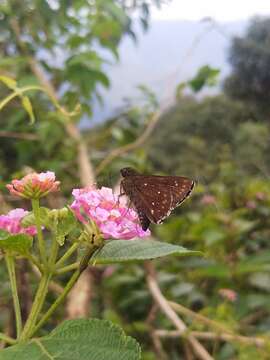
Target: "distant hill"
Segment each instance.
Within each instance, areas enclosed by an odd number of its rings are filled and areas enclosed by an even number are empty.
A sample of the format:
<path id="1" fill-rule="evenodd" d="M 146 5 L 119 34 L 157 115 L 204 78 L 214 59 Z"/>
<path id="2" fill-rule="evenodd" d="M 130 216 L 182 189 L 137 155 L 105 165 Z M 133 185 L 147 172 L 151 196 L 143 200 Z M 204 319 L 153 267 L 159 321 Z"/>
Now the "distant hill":
<path id="1" fill-rule="evenodd" d="M 151 88 L 161 98 L 166 97 L 177 84 L 194 76 L 198 68 L 206 64 L 221 69 L 221 80 L 229 73 L 229 65 L 227 61 L 228 49 L 232 36 L 242 35 L 247 27 L 248 20 L 236 22 L 223 23 L 213 27 L 208 21 L 197 22 L 189 21 L 156 21 L 152 22 L 148 31 L 144 34 L 140 29 L 137 44 L 129 37 L 124 38 L 120 46 L 120 62 L 106 67 L 112 83 L 110 89 L 101 91 L 104 98 L 104 105 L 95 104 L 93 122 L 95 123 L 103 121 L 121 108 L 124 104 L 123 98 L 133 98 L 139 95 L 137 86 L 143 84 Z M 87 121 L 83 121 L 82 126 L 89 126 L 92 122 Z"/>

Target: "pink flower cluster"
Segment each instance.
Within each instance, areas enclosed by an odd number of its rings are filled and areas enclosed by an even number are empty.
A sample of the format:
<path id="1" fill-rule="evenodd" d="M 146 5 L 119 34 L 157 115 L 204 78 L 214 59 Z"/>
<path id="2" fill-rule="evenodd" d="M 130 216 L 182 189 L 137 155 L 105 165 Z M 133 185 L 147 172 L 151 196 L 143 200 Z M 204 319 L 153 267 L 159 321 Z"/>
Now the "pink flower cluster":
<path id="1" fill-rule="evenodd" d="M 46 196 L 48 193 L 58 191 L 60 183 L 59 181 L 55 181 L 55 176 L 54 172 L 48 171 L 47 172 L 37 173 L 32 173 L 25 176 L 20 180 L 15 179 L 10 184 L 6 185 L 11 194 L 30 199 L 37 199 L 41 197 Z"/>
<path id="2" fill-rule="evenodd" d="M 220 296 L 227 300 L 231 302 L 235 302 L 237 299 L 237 294 L 234 290 L 226 288 L 222 288 L 221 290 L 220 288 L 218 292 Z"/>
<path id="3" fill-rule="evenodd" d="M 37 233 L 36 228 L 35 226 L 23 227 L 21 225 L 21 221 L 28 213 L 29 212 L 21 208 L 17 208 L 17 209 L 12 210 L 6 215 L 0 215 L 0 229 L 4 230 L 12 234 L 16 234 L 23 233 L 33 236 Z"/>
<path id="4" fill-rule="evenodd" d="M 71 206 L 78 220 L 85 223 L 91 218 L 96 224 L 102 233 L 105 239 L 113 238 L 118 239 L 131 239 L 135 237 L 145 237 L 150 235 L 150 230 L 143 231 L 139 223 L 137 213 L 132 209 L 127 207 L 122 198 L 119 199 L 118 196 L 113 194 L 112 189 L 104 187 L 97 189 L 93 187 L 87 187 L 89 188 L 78 189 L 74 189 L 72 193 L 75 199 Z"/>
<path id="5" fill-rule="evenodd" d="M 205 194 L 201 199 L 201 203 L 204 205 L 215 205 L 217 201 L 216 197 L 212 195 L 208 194 Z"/>

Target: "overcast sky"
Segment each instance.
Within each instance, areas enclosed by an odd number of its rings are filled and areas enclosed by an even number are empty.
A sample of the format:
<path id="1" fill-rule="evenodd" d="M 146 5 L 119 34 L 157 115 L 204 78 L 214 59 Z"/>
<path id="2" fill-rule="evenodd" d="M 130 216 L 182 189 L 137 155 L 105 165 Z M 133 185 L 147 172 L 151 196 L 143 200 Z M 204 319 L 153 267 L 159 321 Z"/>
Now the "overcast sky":
<path id="1" fill-rule="evenodd" d="M 255 15 L 261 15 L 270 16 L 270 0 L 173 0 L 167 5 L 163 5 L 161 10 L 152 9 L 152 19 L 167 20 L 175 20 L 179 19 L 190 20 L 200 20 L 205 17 L 211 17 L 219 21 L 229 21 L 245 19 Z"/>

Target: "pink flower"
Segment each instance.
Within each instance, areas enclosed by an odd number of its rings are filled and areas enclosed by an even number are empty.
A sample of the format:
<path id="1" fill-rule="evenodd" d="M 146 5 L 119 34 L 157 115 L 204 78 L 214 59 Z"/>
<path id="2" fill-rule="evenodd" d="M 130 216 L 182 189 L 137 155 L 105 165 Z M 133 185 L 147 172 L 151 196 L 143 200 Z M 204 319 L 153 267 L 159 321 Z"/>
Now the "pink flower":
<path id="1" fill-rule="evenodd" d="M 246 207 L 249 209 L 256 209 L 257 205 L 255 201 L 251 200 L 250 200 L 246 202 Z"/>
<path id="2" fill-rule="evenodd" d="M 90 217 L 99 228 L 105 239 L 113 238 L 118 239 L 131 239 L 135 237 L 145 237 L 150 235 L 150 230 L 143 231 L 139 223 L 137 213 L 132 209 L 127 207 L 122 197 L 118 199 L 118 195 L 113 194 L 112 189 L 104 187 L 97 189 L 93 187 L 86 187 L 88 188 L 74 189 L 72 193 L 75 199 L 71 206 L 76 216 L 82 223 L 87 223 Z"/>
<path id="3" fill-rule="evenodd" d="M 264 192 L 257 192 L 255 195 L 257 200 L 262 201 L 267 199 L 267 194 Z"/>
<path id="4" fill-rule="evenodd" d="M 216 197 L 212 195 L 208 194 L 205 194 L 201 199 L 201 203 L 204 205 L 212 205 L 216 204 Z"/>
<path id="5" fill-rule="evenodd" d="M 23 233 L 33 236 L 37 233 L 36 228 L 35 226 L 23 227 L 20 225 L 21 221 L 28 213 L 29 212 L 21 208 L 17 208 L 17 209 L 12 210 L 6 215 L 0 215 L 0 229 L 4 230 L 12 234 L 16 234 Z"/>
<path id="6" fill-rule="evenodd" d="M 60 183 L 59 181 L 55 181 L 55 173 L 48 171 L 41 173 L 32 173 L 27 175 L 20 180 L 15 179 L 10 184 L 6 185 L 11 194 L 19 196 L 25 198 L 33 199 L 37 199 L 47 195 L 48 193 L 58 191 Z"/>
<path id="7" fill-rule="evenodd" d="M 227 300 L 231 302 L 235 302 L 237 299 L 237 294 L 234 290 L 226 288 L 222 288 L 224 289 L 219 289 L 218 293 L 219 293 L 220 296 Z"/>

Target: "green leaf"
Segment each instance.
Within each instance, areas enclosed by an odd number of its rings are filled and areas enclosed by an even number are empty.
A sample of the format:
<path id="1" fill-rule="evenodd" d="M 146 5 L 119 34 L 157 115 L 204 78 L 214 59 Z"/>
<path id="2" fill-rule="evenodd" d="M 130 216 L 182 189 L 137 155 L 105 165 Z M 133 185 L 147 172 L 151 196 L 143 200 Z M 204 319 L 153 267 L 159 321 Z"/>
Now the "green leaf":
<path id="1" fill-rule="evenodd" d="M 26 254 L 30 249 L 32 247 L 33 239 L 32 237 L 26 234 L 20 234 L 12 235 L 6 231 L 0 230 L 0 249 L 6 251 L 13 251 L 20 254 Z"/>
<path id="2" fill-rule="evenodd" d="M 181 83 L 177 85 L 175 93 L 176 99 L 178 99 L 178 100 L 182 97 L 184 89 L 186 88 L 187 84 L 186 82 L 181 82 Z"/>
<path id="3" fill-rule="evenodd" d="M 157 258 L 169 255 L 181 256 L 200 255 L 202 254 L 196 251 L 192 251 L 185 248 L 181 246 L 169 244 L 170 243 L 156 241 L 151 239 L 136 239 L 132 240 L 117 240 L 107 241 L 104 247 L 93 256 L 91 262 L 104 264 L 135 261 L 140 261 Z"/>
<path id="4" fill-rule="evenodd" d="M 35 121 L 35 117 L 33 111 L 32 105 L 28 97 L 27 96 L 23 96 L 22 99 L 22 104 L 24 108 L 28 114 L 30 118 L 30 122 L 33 124 Z"/>
<path id="5" fill-rule="evenodd" d="M 220 72 L 220 70 L 216 68 L 211 68 L 210 66 L 206 65 L 201 67 L 198 71 L 196 76 L 191 80 L 188 83 L 194 92 L 198 92 L 206 85 L 210 87 L 216 85 L 217 81 L 217 78 Z"/>
<path id="6" fill-rule="evenodd" d="M 40 207 L 40 214 L 41 224 L 45 226 L 47 228 L 51 227 L 50 226 L 49 216 L 50 210 L 44 207 Z M 21 225 L 25 227 L 36 225 L 35 217 L 33 213 L 34 212 L 29 212 L 21 221 Z"/>
<path id="7" fill-rule="evenodd" d="M 55 232 L 56 239 L 60 246 L 64 245 L 65 238 L 74 228 L 78 226 L 78 222 L 73 213 L 70 209 L 66 208 L 65 208 L 58 210 L 54 210 L 56 214 L 55 219 L 53 231 Z M 53 212 L 52 210 L 51 213 Z"/>
<path id="8" fill-rule="evenodd" d="M 44 207 L 40 207 L 40 212 L 41 224 L 53 232 L 56 239 L 61 247 L 64 243 L 65 238 L 74 228 L 78 227 L 78 222 L 73 213 L 69 208 L 65 207 L 61 209 L 50 210 Z M 24 217 L 21 223 L 25 228 L 32 225 L 36 225 L 34 214 L 31 212 Z"/>
<path id="9" fill-rule="evenodd" d="M 12 346 L 0 352 L 0 360 L 12 360 L 16 359 L 25 360 L 50 360 L 54 359 L 61 360 L 116 360 L 141 360 L 140 348 L 136 340 L 125 335 L 121 328 L 108 321 L 95 319 L 77 319 L 75 320 L 68 320 L 59 326 L 48 336 L 30 341 L 29 343 Z"/>
<path id="10" fill-rule="evenodd" d="M 2 82 L 8 87 L 13 90 L 16 88 L 17 82 L 13 79 L 10 77 L 6 77 L 8 76 L 1 75 L 0 77 L 0 81 Z"/>

